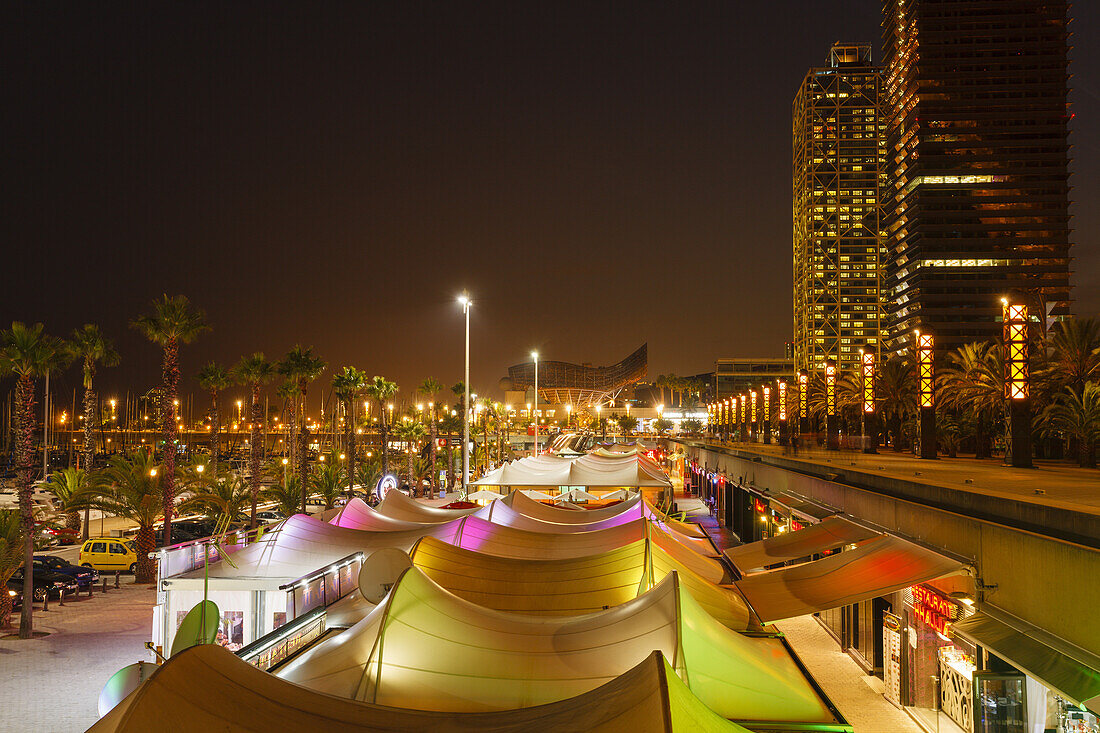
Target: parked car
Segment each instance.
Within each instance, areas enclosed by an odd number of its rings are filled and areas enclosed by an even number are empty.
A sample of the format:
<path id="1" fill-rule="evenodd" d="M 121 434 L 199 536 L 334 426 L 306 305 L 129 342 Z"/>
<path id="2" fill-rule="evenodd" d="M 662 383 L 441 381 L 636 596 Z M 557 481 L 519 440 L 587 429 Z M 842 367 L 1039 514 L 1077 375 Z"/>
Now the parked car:
<path id="1" fill-rule="evenodd" d="M 43 540 L 50 544 L 70 545 L 78 542 L 80 533 L 79 530 L 67 528 L 63 525 L 53 523 L 44 521 L 39 521 L 35 523 L 36 528 Z"/>
<path id="2" fill-rule="evenodd" d="M 217 524 L 216 520 L 205 518 L 178 519 L 172 522 L 173 531 L 178 528 L 190 535 L 192 539 L 199 539 L 210 536 L 215 530 Z"/>
<path id="3" fill-rule="evenodd" d="M 79 588 L 77 582 L 69 576 L 53 572 L 36 570 L 33 575 L 33 597 L 35 601 L 42 601 L 48 593 L 51 598 L 58 598 L 62 590 L 69 594 L 75 594 Z M 18 569 L 7 582 L 7 588 L 9 592 L 14 591 L 13 602 L 15 606 L 21 606 L 23 586 L 23 569 Z"/>
<path id="4" fill-rule="evenodd" d="M 79 587 L 84 588 L 98 581 L 100 576 L 96 570 L 73 564 L 56 555 L 34 555 L 35 574 L 40 570 L 55 572 L 72 577 L 77 583 Z"/>
<path id="5" fill-rule="evenodd" d="M 281 512 L 269 510 L 257 511 L 257 519 L 266 522 L 275 522 L 284 520 L 285 518 Z"/>
<path id="6" fill-rule="evenodd" d="M 80 552 L 78 562 L 81 566 L 92 568 L 98 571 L 113 571 L 120 570 L 135 574 L 137 559 L 136 546 L 133 541 L 116 538 L 91 538 L 84 543 Z"/>

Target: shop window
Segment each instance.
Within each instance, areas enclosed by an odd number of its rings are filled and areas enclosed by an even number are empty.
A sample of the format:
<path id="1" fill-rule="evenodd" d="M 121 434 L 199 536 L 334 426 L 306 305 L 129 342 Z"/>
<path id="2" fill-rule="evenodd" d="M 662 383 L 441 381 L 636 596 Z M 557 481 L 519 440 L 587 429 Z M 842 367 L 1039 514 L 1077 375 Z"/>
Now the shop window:
<path id="1" fill-rule="evenodd" d="M 244 646 L 244 611 L 226 611 L 223 612 L 216 639 L 216 643 L 225 647 L 230 651 L 236 651 Z"/>

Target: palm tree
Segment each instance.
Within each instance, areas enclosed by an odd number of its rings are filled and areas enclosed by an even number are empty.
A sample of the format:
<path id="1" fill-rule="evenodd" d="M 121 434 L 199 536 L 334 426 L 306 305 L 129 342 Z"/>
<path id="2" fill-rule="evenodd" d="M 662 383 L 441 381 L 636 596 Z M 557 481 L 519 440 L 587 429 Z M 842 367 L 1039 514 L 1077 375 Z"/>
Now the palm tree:
<path id="1" fill-rule="evenodd" d="M 34 379 L 48 374 L 62 364 L 67 353 L 66 345 L 60 340 L 45 334 L 43 325 L 39 323 L 29 327 L 20 322 L 13 322 L 11 329 L 0 334 L 0 375 L 14 374 L 16 378 L 14 411 L 16 476 L 16 484 L 22 529 L 24 536 L 24 578 L 23 601 L 20 628 L 20 638 L 31 638 L 33 631 L 33 575 L 34 509 L 32 503 L 32 481 L 35 461 L 34 457 L 33 438 L 37 422 L 34 415 L 35 399 Z"/>
<path id="2" fill-rule="evenodd" d="M 624 438 L 631 434 L 636 429 L 638 422 L 636 417 L 629 415 L 622 415 L 617 418 L 617 421 L 622 432 Z"/>
<path id="3" fill-rule="evenodd" d="M 248 511 L 250 503 L 253 507 L 251 488 L 242 476 L 221 476 L 208 483 L 180 504 L 180 511 L 201 513 L 211 517 L 217 517 L 218 526 L 228 529 L 231 525 L 239 526 L 255 514 Z"/>
<path id="4" fill-rule="evenodd" d="M 22 535 L 20 513 L 17 509 L 0 509 L 0 629 L 8 627 L 13 604 L 12 596 L 6 592 L 7 582 L 19 567 L 24 564 L 25 549 Z"/>
<path id="5" fill-rule="evenodd" d="M 226 369 L 214 362 L 210 362 L 199 370 L 196 378 L 200 386 L 209 392 L 211 399 L 210 418 L 212 470 L 215 476 L 218 471 L 218 462 L 220 455 L 220 418 L 218 404 L 218 394 L 232 383 L 230 377 Z"/>
<path id="6" fill-rule="evenodd" d="M 489 436 L 490 422 L 494 415 L 493 401 L 488 397 L 482 397 L 477 402 L 475 406 L 481 414 L 483 446 L 482 454 L 483 472 L 488 472 L 489 450 Z"/>
<path id="7" fill-rule="evenodd" d="M 314 467 L 308 481 L 311 494 L 317 494 L 322 500 L 326 511 L 333 508 L 336 500 L 340 495 L 343 489 L 344 468 L 335 460 L 327 460 Z"/>
<path id="8" fill-rule="evenodd" d="M 427 434 L 423 424 L 417 421 L 407 419 L 394 426 L 394 437 L 406 444 L 409 485 L 414 497 L 417 493 L 414 481 L 414 465 L 413 458 L 417 442 Z"/>
<path id="9" fill-rule="evenodd" d="M 1001 349 L 986 342 L 976 342 L 961 346 L 946 355 L 946 364 L 937 377 L 938 402 L 943 407 L 953 410 L 973 420 L 975 430 L 976 458 L 989 458 L 991 451 L 990 438 L 994 424 L 1003 411 L 1004 394 Z"/>
<path id="10" fill-rule="evenodd" d="M 345 414 L 344 419 L 345 449 L 347 456 L 347 496 L 351 498 L 355 482 L 357 461 L 356 428 L 356 409 L 359 398 L 362 394 L 367 384 L 367 377 L 364 372 L 353 367 L 345 366 L 341 372 L 333 377 L 333 391 L 344 405 Z"/>
<path id="11" fill-rule="evenodd" d="M 367 385 L 365 390 L 367 394 L 378 402 L 380 417 L 381 451 L 382 468 L 383 474 L 388 473 L 388 437 L 387 402 L 398 392 L 398 385 L 382 376 L 375 375 Z"/>
<path id="12" fill-rule="evenodd" d="M 284 479 L 262 491 L 260 496 L 266 501 L 275 502 L 277 511 L 288 517 L 298 513 L 302 490 L 298 476 L 287 474 Z"/>
<path id="13" fill-rule="evenodd" d="M 447 464 L 446 463 L 447 477 L 447 489 L 454 485 L 455 481 L 455 467 L 453 441 L 452 439 L 454 435 L 461 433 L 463 425 L 460 417 L 450 411 L 446 411 L 440 423 L 440 428 L 446 436 Z"/>
<path id="14" fill-rule="evenodd" d="M 1080 396 L 1068 386 L 1061 392 L 1056 394 L 1053 400 L 1040 415 L 1040 419 L 1048 426 L 1047 430 L 1057 430 L 1075 439 L 1078 447 L 1078 464 L 1082 467 L 1096 468 L 1096 447 L 1100 437 L 1100 382 L 1087 381 L 1084 385 Z"/>
<path id="15" fill-rule="evenodd" d="M 167 469 L 167 465 L 157 464 L 152 450 L 140 450 L 132 454 L 111 456 L 104 471 L 94 473 L 91 485 L 76 498 L 76 502 L 128 520 L 138 525 L 136 567 L 131 568 L 135 574 L 135 583 L 150 583 L 155 581 L 155 567 L 149 555 L 155 548 L 154 524 L 164 516 L 164 488 L 169 482 L 162 481 L 158 475 Z"/>
<path id="16" fill-rule="evenodd" d="M 430 465 L 429 480 L 433 495 L 438 486 L 436 466 L 437 460 L 437 432 L 439 424 L 438 416 L 438 407 L 436 400 L 438 393 L 443 390 L 443 385 L 433 378 L 429 377 L 423 381 L 419 387 L 418 391 L 429 399 L 429 432 L 430 446 L 429 459 Z"/>
<path id="17" fill-rule="evenodd" d="M 304 348 L 296 344 L 276 367 L 277 371 L 295 384 L 297 390 L 296 399 L 298 403 L 297 418 L 299 424 L 297 445 L 293 446 L 291 455 L 297 458 L 296 462 L 292 460 L 298 474 L 304 479 L 307 475 L 306 466 L 308 438 L 308 429 L 305 423 L 305 400 L 309 384 L 321 374 L 326 366 L 324 361 L 313 355 L 312 347 Z M 303 490 L 301 510 L 305 514 L 306 506 L 305 481 L 303 481 Z"/>
<path id="18" fill-rule="evenodd" d="M 80 529 L 81 523 L 79 513 L 74 507 L 73 499 L 90 486 L 91 472 L 76 467 L 69 467 L 60 471 L 56 471 L 51 474 L 45 488 L 57 499 L 58 511 L 65 514 L 66 518 L 65 525 L 67 529 L 74 530 Z"/>
<path id="19" fill-rule="evenodd" d="M 262 385 L 270 381 L 275 373 L 275 366 L 267 360 L 262 352 L 257 352 L 243 358 L 232 370 L 233 379 L 249 388 L 251 399 L 249 468 L 250 472 L 249 480 L 251 500 L 250 519 L 249 526 L 254 529 L 257 525 L 256 512 L 260 489 L 261 468 L 260 464 L 262 448 L 260 444 L 264 418 L 262 405 L 260 401 Z"/>
<path id="20" fill-rule="evenodd" d="M 1052 330 L 1048 344 L 1050 348 L 1047 360 L 1047 367 L 1051 377 L 1058 383 L 1059 387 L 1067 387 L 1074 391 L 1078 396 L 1082 395 L 1086 382 L 1100 380 L 1100 318 L 1095 317 L 1083 319 L 1076 318 L 1058 322 Z"/>
<path id="21" fill-rule="evenodd" d="M 276 395 L 283 400 L 284 407 L 282 416 L 287 429 L 287 436 L 283 451 L 284 457 L 289 460 L 293 458 L 294 454 L 291 446 L 295 445 L 296 427 L 296 418 L 295 401 L 297 393 L 297 387 L 294 382 L 287 380 L 276 388 Z"/>
<path id="22" fill-rule="evenodd" d="M 130 325 L 163 349 L 162 373 L 164 390 L 161 394 L 161 415 L 164 435 L 163 507 L 164 515 L 164 545 L 171 544 L 171 523 L 174 509 L 177 441 L 177 418 L 175 409 L 178 403 L 178 387 L 180 376 L 178 351 L 181 344 L 191 343 L 203 332 L 209 329 L 203 310 L 193 310 L 188 299 L 182 295 L 170 298 L 165 294 L 161 300 L 152 301 L 150 314 L 139 316 Z"/>
<path id="23" fill-rule="evenodd" d="M 895 452 L 901 452 L 907 445 L 907 439 L 902 429 L 903 422 L 917 414 L 917 390 L 915 369 L 911 361 L 895 356 L 882 363 L 876 378 L 876 385 L 881 413 Z"/>
<path id="24" fill-rule="evenodd" d="M 118 365 L 120 358 L 112 341 L 103 336 L 96 324 L 86 324 L 82 327 L 74 330 L 67 345 L 71 357 L 82 365 L 84 393 L 83 402 L 84 426 L 83 424 L 84 439 L 83 444 L 84 470 L 92 471 L 94 459 L 94 428 L 96 408 L 96 397 L 93 384 L 98 364 L 109 367 Z M 81 539 L 88 539 L 88 516 L 86 515 Z"/>

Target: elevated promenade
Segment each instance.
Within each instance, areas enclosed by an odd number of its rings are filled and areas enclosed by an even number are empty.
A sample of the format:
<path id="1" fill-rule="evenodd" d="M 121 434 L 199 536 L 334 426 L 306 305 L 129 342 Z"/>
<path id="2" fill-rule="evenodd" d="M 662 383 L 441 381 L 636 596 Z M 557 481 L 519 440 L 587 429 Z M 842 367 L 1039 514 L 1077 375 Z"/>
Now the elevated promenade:
<path id="1" fill-rule="evenodd" d="M 1038 461 L 1036 469 L 1012 469 L 995 460 L 955 459 L 922 460 L 907 454 L 793 449 L 780 446 L 687 439 L 678 441 L 699 464 L 765 495 L 794 493 L 966 561 L 973 567 L 973 585 L 980 605 L 987 604 L 1043 631 L 1055 648 L 1065 643 L 1100 655 L 1100 627 L 1094 622 L 1100 605 L 1100 471 L 1076 468 L 1063 463 Z"/>

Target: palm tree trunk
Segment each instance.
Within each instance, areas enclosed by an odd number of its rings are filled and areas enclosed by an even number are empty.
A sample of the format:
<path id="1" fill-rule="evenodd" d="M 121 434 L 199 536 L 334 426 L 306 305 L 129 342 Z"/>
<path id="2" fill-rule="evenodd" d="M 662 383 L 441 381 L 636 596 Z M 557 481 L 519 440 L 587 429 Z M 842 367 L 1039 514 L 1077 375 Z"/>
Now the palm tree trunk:
<path id="1" fill-rule="evenodd" d="M 220 418 L 217 400 L 217 390 L 211 390 L 212 405 L 211 410 L 211 469 L 213 477 L 218 477 L 218 464 L 220 453 Z"/>
<path id="2" fill-rule="evenodd" d="M 84 470 L 90 473 L 93 469 L 94 461 L 94 432 L 93 423 L 95 412 L 95 394 L 92 387 L 85 388 L 83 408 L 84 412 L 84 424 L 83 428 L 84 438 L 83 452 L 84 456 Z M 87 540 L 89 536 L 90 514 L 90 507 L 85 507 L 83 525 L 81 536 L 82 541 Z"/>
<path id="3" fill-rule="evenodd" d="M 250 478 L 251 503 L 250 514 L 250 528 L 255 529 L 257 525 L 257 506 L 260 487 L 260 471 L 261 449 L 259 442 L 262 407 L 260 403 L 260 389 L 258 383 L 253 383 L 252 388 L 251 423 L 250 436 Z"/>
<path id="4" fill-rule="evenodd" d="M 429 483 L 434 497 L 437 487 L 437 473 L 436 469 L 437 455 L 437 420 L 433 408 L 430 412 L 430 438 L 431 443 L 430 448 L 430 468 Z"/>
<path id="5" fill-rule="evenodd" d="M 307 512 L 306 508 L 309 482 L 309 477 L 307 471 L 306 460 L 309 432 L 308 427 L 303 422 L 299 434 L 297 449 L 299 461 L 298 467 L 298 471 L 302 489 L 301 502 L 301 513 L 306 514 Z"/>
<path id="6" fill-rule="evenodd" d="M 156 568 L 153 560 L 149 556 L 155 548 L 155 534 L 152 527 L 140 527 L 136 539 L 136 545 L 138 549 L 138 557 L 134 584 L 154 583 L 156 580 L 155 576 Z"/>
<path id="7" fill-rule="evenodd" d="M 28 376 L 20 376 L 16 385 L 17 430 L 16 463 L 17 490 L 21 526 L 24 538 L 24 571 L 22 609 L 19 636 L 22 640 L 33 636 L 33 562 L 34 518 L 32 502 L 32 474 L 34 461 L 33 436 L 35 426 L 34 413 L 35 398 L 33 380 Z"/>
<path id="8" fill-rule="evenodd" d="M 386 416 L 386 412 L 383 405 L 380 409 L 381 415 L 381 438 L 382 460 L 382 471 L 383 475 L 388 474 L 388 430 Z"/>
<path id="9" fill-rule="evenodd" d="M 164 422 L 164 433 L 165 443 L 163 453 L 164 470 L 162 475 L 164 520 L 163 531 L 163 541 L 165 546 L 171 545 L 171 525 L 174 512 L 177 429 L 175 406 L 177 399 L 178 383 L 180 375 L 178 365 L 178 342 L 173 338 L 165 342 L 162 372 L 165 390 L 162 396 L 162 418 Z"/>
<path id="10" fill-rule="evenodd" d="M 416 498 L 417 492 L 414 482 L 413 457 L 413 442 L 410 440 L 407 446 L 407 464 L 408 462 L 407 470 L 411 495 Z"/>
<path id="11" fill-rule="evenodd" d="M 348 499 L 350 500 L 353 495 L 356 470 L 356 435 L 354 427 L 356 406 L 354 398 L 348 401 L 350 417 L 345 416 L 345 440 L 347 455 L 348 487 Z"/>

